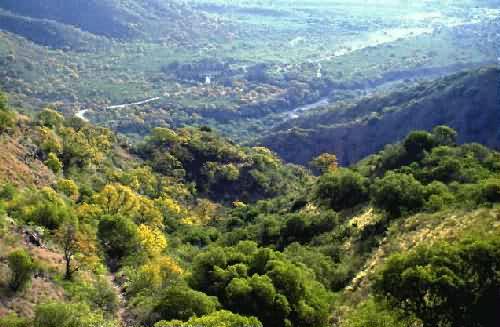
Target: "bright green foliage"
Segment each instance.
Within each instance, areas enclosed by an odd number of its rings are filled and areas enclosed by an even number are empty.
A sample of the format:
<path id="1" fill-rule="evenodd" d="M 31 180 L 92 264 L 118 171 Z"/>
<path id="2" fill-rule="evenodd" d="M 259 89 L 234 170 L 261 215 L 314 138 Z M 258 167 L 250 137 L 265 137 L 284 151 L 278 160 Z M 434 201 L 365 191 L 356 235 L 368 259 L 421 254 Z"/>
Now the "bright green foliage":
<path id="1" fill-rule="evenodd" d="M 57 155 L 52 152 L 50 152 L 46 161 L 45 162 L 45 163 L 53 172 L 57 174 L 57 173 L 61 172 L 63 168 L 63 164 L 62 163 L 57 156 Z"/>
<path id="2" fill-rule="evenodd" d="M 114 137 L 108 129 L 100 128 L 96 128 L 88 126 L 84 126 L 76 130 L 71 127 L 63 128 L 60 132 L 63 142 L 63 152 L 61 158 L 65 166 L 89 167 L 90 165 L 97 164 L 104 159 L 111 147 Z"/>
<path id="3" fill-rule="evenodd" d="M 316 192 L 316 196 L 319 201 L 326 204 L 331 208 L 337 211 L 353 207 L 368 200 L 367 183 L 366 179 L 358 173 L 348 169 L 337 169 L 337 170 L 329 172 L 321 176 L 318 182 Z"/>
<path id="4" fill-rule="evenodd" d="M 221 310 L 223 311 L 218 311 L 206 316 L 200 317 L 194 317 L 190 319 L 186 322 L 176 321 L 162 321 L 155 324 L 154 327 L 190 327 L 194 326 L 213 327 L 262 327 L 262 323 L 258 319 L 254 317 L 246 317 L 235 314 L 228 311 Z"/>
<path id="5" fill-rule="evenodd" d="M 114 322 L 105 320 L 102 315 L 91 311 L 89 307 L 83 304 L 72 304 L 51 303 L 38 306 L 35 311 L 35 315 L 33 327 L 97 327 L 95 326 L 104 327 L 114 327 L 117 325 Z"/>
<path id="6" fill-rule="evenodd" d="M 297 243 L 293 243 L 286 248 L 284 252 L 285 256 L 294 263 L 300 263 L 305 265 L 313 270 L 317 280 L 329 288 L 335 290 L 342 288 L 339 282 L 340 281 L 344 282 L 344 277 L 342 273 L 338 268 L 336 264 L 332 259 L 332 258 L 322 253 L 315 248 L 303 246 Z"/>
<path id="7" fill-rule="evenodd" d="M 26 318 L 19 317 L 15 314 L 11 314 L 4 317 L 0 317 L 0 326 L 5 327 L 31 327 L 32 325 L 30 320 Z"/>
<path id="8" fill-rule="evenodd" d="M 12 291 L 19 291 L 24 289 L 28 286 L 30 282 L 35 269 L 35 265 L 29 253 L 24 250 L 16 250 L 8 255 L 7 259 L 9 267 L 11 271 L 11 277 L 9 282 L 9 286 Z"/>
<path id="9" fill-rule="evenodd" d="M 73 211 L 71 206 L 59 195 L 51 188 L 46 187 L 38 191 L 26 190 L 18 194 L 9 204 L 9 214 L 14 217 L 24 221 L 31 222 L 45 227 L 52 230 L 56 229 L 65 222 L 72 221 L 73 219 Z"/>
<path id="10" fill-rule="evenodd" d="M 79 190 L 78 186 L 73 180 L 69 179 L 59 179 L 57 182 L 57 191 L 65 195 L 70 199 L 74 201 L 77 201 L 79 197 Z"/>
<path id="11" fill-rule="evenodd" d="M 375 284 L 375 291 L 382 297 L 387 297 L 389 303 L 422 320 L 425 326 L 449 326 L 453 327 L 466 326 L 488 327 L 497 326 L 500 321 L 500 314 L 498 310 L 500 299 L 500 239 L 498 238 L 482 239 L 471 238 L 455 244 L 440 243 L 429 246 L 422 246 L 407 254 L 401 254 L 395 255 L 388 261 Z"/>
<path id="12" fill-rule="evenodd" d="M 191 289 L 187 286 L 174 284 L 163 291 L 160 299 L 153 312 L 154 316 L 160 318 L 156 320 L 187 320 L 194 316 L 203 316 L 211 313 L 215 311 L 219 305 L 216 297 L 210 297 L 203 293 Z"/>
<path id="13" fill-rule="evenodd" d="M 53 109 L 47 108 L 40 112 L 37 118 L 38 122 L 41 126 L 44 126 L 52 129 L 53 128 L 59 128 L 63 125 L 64 121 L 64 117 L 59 113 Z"/>
<path id="14" fill-rule="evenodd" d="M 341 326 L 346 327 L 408 327 L 415 326 L 413 319 L 404 318 L 400 312 L 394 311 L 379 303 L 370 298 L 357 306 L 354 311 L 349 314 Z"/>
<path id="15" fill-rule="evenodd" d="M 193 263 L 193 271 L 191 281 L 193 287 L 211 295 L 217 296 L 223 307 L 241 314 L 258 317 L 265 326 L 325 326 L 329 311 L 330 299 L 329 294 L 320 283 L 315 280 L 313 273 L 300 266 L 296 265 L 284 258 L 283 254 L 264 248 L 258 248 L 254 242 L 240 242 L 237 246 L 224 248 L 213 247 L 197 256 Z"/>
<path id="16" fill-rule="evenodd" d="M 63 285 L 67 294 L 72 302 L 87 303 L 93 311 L 101 310 L 105 313 L 110 314 L 114 314 L 119 306 L 119 299 L 115 289 L 109 280 L 103 276 L 97 276 L 96 280 L 90 282 L 86 281 L 82 281 L 76 278 L 72 281 L 65 281 Z"/>
<path id="17" fill-rule="evenodd" d="M 403 214 L 417 211 L 424 205 L 425 199 L 425 187 L 411 175 L 399 173 L 397 173 L 390 171 L 381 179 L 376 180 L 372 194 L 375 205 L 387 211 L 392 216 L 399 216 Z"/>

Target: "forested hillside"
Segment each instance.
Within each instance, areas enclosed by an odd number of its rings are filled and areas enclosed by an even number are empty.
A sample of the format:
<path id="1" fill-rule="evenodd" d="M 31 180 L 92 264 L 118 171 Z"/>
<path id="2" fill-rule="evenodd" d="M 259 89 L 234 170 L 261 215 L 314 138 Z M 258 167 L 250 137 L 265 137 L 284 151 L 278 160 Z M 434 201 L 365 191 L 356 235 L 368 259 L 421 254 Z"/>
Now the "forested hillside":
<path id="1" fill-rule="evenodd" d="M 0 4 L 0 28 L 23 36 L 36 43 L 52 47 L 65 49 L 82 50 L 100 43 L 111 42 L 98 37 L 105 37 L 122 41 L 142 38 L 167 41 L 171 39 L 182 38 L 188 32 L 190 40 L 196 38 L 198 32 L 206 32 L 200 27 L 208 23 L 208 19 L 202 15 L 193 13 L 189 6 L 176 1 L 167 1 L 155 0 L 141 1 L 101 0 L 79 1 L 71 0 L 67 1 L 55 0 L 37 1 L 33 0 L 21 1 L 4 0 Z"/>
<path id="2" fill-rule="evenodd" d="M 500 70 L 497 65 L 500 43 L 500 8 L 497 0 L 415 1 L 383 0 L 0 0 L 0 327 L 500 327 Z"/>
<path id="3" fill-rule="evenodd" d="M 269 147 L 287 161 L 304 164 L 323 152 L 334 152 L 342 164 L 352 164 L 370 154 L 380 150 L 387 144 L 403 139 L 406 134 L 415 129 L 431 130 L 435 125 L 446 124 L 459 131 L 458 143 L 476 142 L 498 149 L 500 145 L 500 113 L 499 109 L 500 89 L 500 69 L 491 67 L 457 74 L 409 88 L 397 90 L 386 95 L 371 97 L 357 101 L 354 105 L 336 105 L 288 122 L 277 127 L 259 142 Z"/>
<path id="4" fill-rule="evenodd" d="M 0 327 L 110 326 L 304 327 L 463 326 L 495 327 L 500 321 L 496 304 L 500 299 L 499 262 L 500 258 L 500 154 L 476 143 L 458 145 L 459 135 L 450 127 L 438 126 L 430 132 L 412 131 L 400 143 L 394 144 L 348 168 L 339 168 L 334 154 L 323 154 L 313 161 L 318 178 L 304 168 L 286 165 L 268 149 L 237 146 L 208 128 L 156 129 L 143 143 L 132 146 L 108 129 L 95 127 L 75 117 L 65 117 L 52 109 L 43 109 L 34 119 L 16 113 L 0 98 L 0 140 L 3 151 L 0 160 Z"/>

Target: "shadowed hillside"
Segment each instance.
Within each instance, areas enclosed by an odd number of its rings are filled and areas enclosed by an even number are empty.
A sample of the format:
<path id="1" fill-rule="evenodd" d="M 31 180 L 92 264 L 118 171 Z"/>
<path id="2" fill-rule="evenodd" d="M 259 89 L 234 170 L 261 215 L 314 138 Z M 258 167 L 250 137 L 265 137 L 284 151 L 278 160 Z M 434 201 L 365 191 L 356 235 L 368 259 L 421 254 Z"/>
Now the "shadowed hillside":
<path id="1" fill-rule="evenodd" d="M 206 19 L 200 15 L 196 14 L 187 6 L 174 1 L 162 1 L 156 0 L 138 1 L 98 0 L 81 1 L 73 0 L 65 1 L 57 0 L 37 1 L 33 0 L 21 1 L 5 0 L 0 3 L 0 8 L 6 11 L 0 11 L 1 22 L 0 28 L 23 36 L 39 44 L 60 48 L 66 46 L 74 48 L 79 43 L 88 43 L 90 39 L 100 36 L 121 40 L 144 38 L 167 39 L 171 37 L 177 38 L 185 32 L 189 32 L 190 37 L 194 37 L 198 34 L 197 27 Z"/>
<path id="2" fill-rule="evenodd" d="M 424 83 L 419 86 L 394 92 L 386 96 L 367 98 L 350 107 L 334 107 L 321 112 L 313 113 L 303 118 L 287 122 L 275 129 L 274 133 L 264 138 L 261 143 L 275 151 L 287 161 L 305 164 L 313 157 L 325 152 L 335 153 L 342 164 L 349 164 L 381 149 L 386 144 L 400 140 L 410 131 L 416 129 L 431 130 L 434 126 L 445 124 L 457 130 L 460 136 L 459 143 L 476 142 L 495 148 L 500 147 L 500 136 L 498 128 L 500 124 L 499 96 L 500 69 L 486 68 L 480 70 L 461 73 L 431 82 Z"/>

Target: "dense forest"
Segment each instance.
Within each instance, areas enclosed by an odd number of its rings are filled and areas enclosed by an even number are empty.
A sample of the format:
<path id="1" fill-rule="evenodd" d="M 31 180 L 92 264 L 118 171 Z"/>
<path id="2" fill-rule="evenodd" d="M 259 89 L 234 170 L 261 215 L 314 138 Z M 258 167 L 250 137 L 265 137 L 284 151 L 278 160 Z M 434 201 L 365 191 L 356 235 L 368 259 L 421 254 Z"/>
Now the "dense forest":
<path id="1" fill-rule="evenodd" d="M 500 320 L 496 305 L 500 299 L 499 265 L 500 257 L 499 219 L 500 185 L 500 154 L 475 143 L 459 145 L 457 132 L 446 126 L 409 133 L 401 143 L 393 144 L 347 168 L 339 166 L 335 155 L 326 153 L 315 158 L 307 168 L 285 164 L 268 149 L 237 146 L 208 128 L 156 129 L 141 144 L 133 145 L 107 129 L 93 126 L 76 117 L 65 117 L 48 107 L 32 118 L 14 112 L 3 95 L 0 104 L 1 142 L 0 169 L 0 326 L 152 326 L 159 327 L 192 326 L 318 327 L 325 326 L 497 326 Z"/>

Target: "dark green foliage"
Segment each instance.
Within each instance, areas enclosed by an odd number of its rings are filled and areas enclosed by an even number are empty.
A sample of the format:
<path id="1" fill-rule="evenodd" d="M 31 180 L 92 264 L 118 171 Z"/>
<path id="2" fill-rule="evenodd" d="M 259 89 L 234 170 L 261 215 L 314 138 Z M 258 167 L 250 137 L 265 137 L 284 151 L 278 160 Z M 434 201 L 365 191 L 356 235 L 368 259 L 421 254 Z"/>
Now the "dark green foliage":
<path id="1" fill-rule="evenodd" d="M 411 175 L 399 173 L 397 173 L 390 171 L 382 179 L 377 179 L 373 187 L 372 196 L 376 206 L 385 210 L 392 216 L 396 217 L 404 214 L 418 211 L 425 204 L 425 187 Z"/>
<path id="2" fill-rule="evenodd" d="M 113 216 L 105 215 L 99 223 L 97 234 L 104 249 L 109 259 L 115 260 L 119 261 L 125 257 L 134 253 L 138 246 L 137 233 L 137 227 L 130 219 L 119 216 Z"/>
<path id="3" fill-rule="evenodd" d="M 456 145 L 458 134 L 455 130 L 447 126 L 437 126 L 432 130 L 432 134 L 436 143 L 440 145 L 447 146 L 452 146 Z"/>
<path id="4" fill-rule="evenodd" d="M 193 287 L 211 295 L 217 296 L 223 306 L 238 313 L 256 316 L 263 322 L 264 326 L 325 326 L 331 297 L 320 283 L 316 281 L 312 272 L 287 260 L 281 253 L 265 248 L 258 248 L 254 242 L 241 242 L 237 246 L 224 248 L 213 247 L 198 255 L 193 262 L 193 270 L 191 281 Z"/>
<path id="5" fill-rule="evenodd" d="M 295 212 L 276 214 L 261 214 L 247 222 L 240 218 L 234 217 L 226 222 L 226 228 L 228 232 L 222 235 L 224 244 L 235 244 L 241 240 L 252 240 L 263 246 L 270 246 L 281 250 L 291 243 L 296 242 L 303 244 L 309 243 L 316 237 L 333 230 L 338 223 L 339 218 L 336 212 L 326 209 L 319 212 Z M 258 214 L 258 208 L 250 208 L 239 209 L 232 213 L 250 215 Z"/>
<path id="6" fill-rule="evenodd" d="M 16 193 L 16 188 L 14 185 L 10 184 L 5 184 L 0 187 L 0 199 L 5 200 L 12 200 L 14 197 Z"/>
<path id="7" fill-rule="evenodd" d="M 293 213 L 289 214 L 284 217 L 284 223 L 279 232 L 280 240 L 277 245 L 281 249 L 294 242 L 298 242 L 302 244 L 310 242 L 314 237 L 330 231 L 333 229 L 338 221 L 338 217 L 336 212 L 326 210 L 318 214 L 298 213 Z"/>
<path id="8" fill-rule="evenodd" d="M 151 317 L 153 321 L 164 320 L 187 320 L 194 316 L 200 317 L 211 313 L 215 311 L 219 305 L 216 297 L 210 297 L 203 293 L 193 290 L 187 286 L 175 284 L 162 291 L 160 300 L 154 309 Z"/>
<path id="9" fill-rule="evenodd" d="M 286 248 L 284 252 L 285 255 L 288 259 L 297 264 L 303 264 L 313 270 L 317 280 L 319 281 L 328 288 L 334 290 L 342 289 L 349 276 L 346 277 L 343 273 L 343 268 L 334 261 L 331 257 L 324 254 L 317 248 L 311 246 L 309 247 L 303 246 L 297 243 L 293 243 Z"/>
<path id="10" fill-rule="evenodd" d="M 430 133 L 422 131 L 416 131 L 410 133 L 403 142 L 404 149 L 406 150 L 407 160 L 411 161 L 420 160 L 423 156 L 426 151 L 430 151 L 436 144 L 436 143 L 433 137 Z"/>
<path id="11" fill-rule="evenodd" d="M 22 249 L 23 250 L 17 250 L 9 254 L 7 258 L 8 264 L 11 271 L 11 275 L 10 279 L 9 284 L 10 289 L 15 292 L 25 289 L 29 284 L 33 275 L 35 269 L 35 265 L 32 258 L 28 252 Z"/>
<path id="12" fill-rule="evenodd" d="M 481 186 L 481 198 L 484 202 L 493 203 L 499 203 L 500 201 L 500 180 L 499 178 L 493 179 L 493 178 L 485 181 Z"/>
<path id="13" fill-rule="evenodd" d="M 322 175 L 319 179 L 316 190 L 316 198 L 322 203 L 326 204 L 331 208 L 338 211 L 349 208 L 351 208 L 368 200 L 367 181 L 362 175 L 349 169 L 338 169 L 336 170 Z"/>
<path id="14" fill-rule="evenodd" d="M 164 128 L 155 128 L 145 144 L 139 147 L 138 151 L 144 159 L 148 160 L 151 166 L 158 172 L 164 175 L 185 179 L 186 182 L 194 182 L 198 191 L 202 194 L 219 201 L 228 202 L 239 200 L 246 202 L 252 202 L 267 197 L 283 194 L 284 190 L 289 191 L 294 188 L 306 183 L 307 175 L 304 169 L 291 166 L 286 166 L 273 154 L 267 148 L 252 148 L 239 146 L 208 129 L 185 128 L 175 131 Z"/>
<path id="15" fill-rule="evenodd" d="M 500 281 L 499 277 L 500 269 L 500 239 L 496 238 L 486 239 L 471 238 L 454 244 L 441 243 L 430 246 L 422 246 L 407 254 L 400 254 L 392 256 L 381 272 L 379 278 L 376 282 L 374 288 L 378 295 L 387 298 L 391 304 L 403 310 L 410 315 L 414 314 L 423 321 L 424 326 L 447 326 L 454 327 L 465 326 L 490 327 L 497 326 L 500 322 L 500 314 L 498 310 L 498 304 L 500 300 Z"/>

